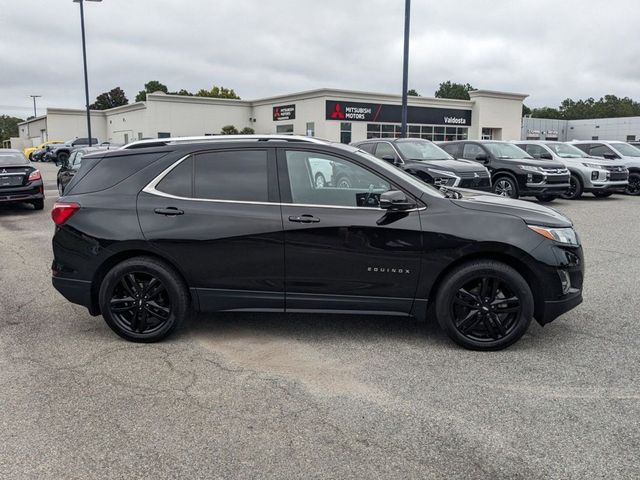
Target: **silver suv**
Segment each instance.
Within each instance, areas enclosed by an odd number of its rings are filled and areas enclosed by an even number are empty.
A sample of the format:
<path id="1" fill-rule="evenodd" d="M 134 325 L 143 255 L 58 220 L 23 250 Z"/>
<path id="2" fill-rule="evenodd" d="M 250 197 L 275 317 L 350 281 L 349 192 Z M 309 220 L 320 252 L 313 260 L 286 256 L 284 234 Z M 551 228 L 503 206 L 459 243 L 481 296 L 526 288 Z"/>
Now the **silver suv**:
<path id="1" fill-rule="evenodd" d="M 575 141 L 570 143 L 593 157 L 610 160 L 617 160 L 625 165 L 629 171 L 629 178 L 626 193 L 632 195 L 640 195 L 640 149 L 637 148 L 625 142 L 619 141 L 600 141 L 595 140 L 591 141 Z"/>
<path id="2" fill-rule="evenodd" d="M 564 163 L 571 173 L 570 188 L 560 197 L 571 200 L 580 198 L 583 192 L 590 192 L 598 198 L 607 197 L 616 192 L 624 192 L 628 185 L 629 171 L 623 162 L 614 162 L 590 156 L 583 151 L 570 144 L 556 141 L 521 141 L 515 143 L 535 158 L 556 160 Z"/>

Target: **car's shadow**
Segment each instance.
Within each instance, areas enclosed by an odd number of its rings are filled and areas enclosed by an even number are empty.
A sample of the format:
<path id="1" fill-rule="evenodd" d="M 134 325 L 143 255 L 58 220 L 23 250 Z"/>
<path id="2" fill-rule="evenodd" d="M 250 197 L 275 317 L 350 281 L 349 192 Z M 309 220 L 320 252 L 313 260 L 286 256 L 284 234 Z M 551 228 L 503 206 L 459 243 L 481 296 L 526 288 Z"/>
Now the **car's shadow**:
<path id="1" fill-rule="evenodd" d="M 13 203 L 9 204 L 0 204 L 0 217 L 8 217 L 14 215 L 23 215 L 26 213 L 37 213 L 42 211 L 36 211 L 32 205 L 25 203 Z"/>

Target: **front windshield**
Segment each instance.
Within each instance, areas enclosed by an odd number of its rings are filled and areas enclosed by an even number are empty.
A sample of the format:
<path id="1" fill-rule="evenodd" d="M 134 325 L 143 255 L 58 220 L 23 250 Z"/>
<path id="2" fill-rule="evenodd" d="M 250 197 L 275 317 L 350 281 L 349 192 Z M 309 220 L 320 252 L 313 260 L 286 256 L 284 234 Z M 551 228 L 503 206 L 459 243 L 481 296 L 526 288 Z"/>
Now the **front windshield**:
<path id="1" fill-rule="evenodd" d="M 563 143 L 556 143 L 552 142 L 550 143 L 546 143 L 545 145 L 554 151 L 556 155 L 562 158 L 585 158 L 589 156 L 586 153 L 576 147 L 575 146 Z"/>
<path id="2" fill-rule="evenodd" d="M 512 144 L 508 143 L 493 143 L 489 142 L 483 144 L 491 153 L 494 157 L 502 159 L 532 159 L 532 157 L 523 150 L 516 146 Z"/>
<path id="3" fill-rule="evenodd" d="M 407 141 L 403 140 L 395 143 L 396 146 L 404 158 L 414 160 L 449 160 L 453 158 L 445 151 L 436 145 L 425 140 L 411 140 Z"/>
<path id="4" fill-rule="evenodd" d="M 401 169 L 366 152 L 364 150 L 358 149 L 354 153 L 375 164 L 393 175 L 398 175 L 402 176 L 404 180 L 410 183 L 422 191 L 424 191 L 429 194 L 441 198 L 445 198 L 444 194 L 434 187 L 421 181 L 417 178 Z"/>
<path id="5" fill-rule="evenodd" d="M 29 164 L 29 160 L 20 152 L 0 152 L 0 166 L 20 165 L 24 165 Z"/>
<path id="6" fill-rule="evenodd" d="M 640 157 L 640 149 L 626 143 L 619 142 L 621 143 L 613 143 L 611 144 L 618 152 L 624 156 L 631 157 Z"/>

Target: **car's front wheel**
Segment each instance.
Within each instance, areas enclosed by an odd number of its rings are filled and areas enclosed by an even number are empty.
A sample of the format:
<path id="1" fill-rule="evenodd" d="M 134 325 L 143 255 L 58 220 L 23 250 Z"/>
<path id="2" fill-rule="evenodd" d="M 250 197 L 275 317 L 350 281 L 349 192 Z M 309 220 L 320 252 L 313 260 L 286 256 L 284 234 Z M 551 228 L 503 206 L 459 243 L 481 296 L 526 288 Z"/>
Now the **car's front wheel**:
<path id="1" fill-rule="evenodd" d="M 609 197 L 613 195 L 613 192 L 609 192 L 597 191 L 592 194 L 597 198 L 605 198 Z"/>
<path id="2" fill-rule="evenodd" d="M 498 195 L 516 199 L 519 197 L 517 184 L 516 184 L 515 180 L 510 177 L 506 176 L 502 176 L 497 178 L 494 182 L 493 187 L 493 192 Z"/>
<path id="3" fill-rule="evenodd" d="M 503 263 L 489 260 L 478 260 L 461 265 L 448 274 L 439 287 L 436 299 L 436 315 L 440 325 L 453 341 L 466 348 L 476 350 L 497 350 L 505 348 L 517 341 L 526 331 L 533 316 L 534 302 L 531 290 L 525 279 L 513 268 Z"/>
<path id="4" fill-rule="evenodd" d="M 640 173 L 635 172 L 629 174 L 628 185 L 625 191 L 627 194 L 635 196 L 640 195 Z"/>
<path id="5" fill-rule="evenodd" d="M 173 268 L 160 260 L 149 257 L 136 257 L 124 261 L 114 266 L 107 274 L 101 284 L 99 292 L 99 303 L 102 315 L 110 328 L 116 333 L 127 340 L 147 343 L 161 340 L 171 333 L 190 313 L 190 296 L 187 288 L 180 276 Z"/>
<path id="6" fill-rule="evenodd" d="M 557 197 L 553 195 L 537 195 L 536 198 L 539 202 L 544 203 L 550 202 L 556 199 Z"/>
<path id="7" fill-rule="evenodd" d="M 577 175 L 572 174 L 570 178 L 570 187 L 564 193 L 560 195 L 562 199 L 571 200 L 576 200 L 580 198 L 583 192 L 583 187 L 581 182 Z"/>
<path id="8" fill-rule="evenodd" d="M 67 161 L 69 157 L 69 154 L 66 152 L 59 152 L 57 156 L 56 165 L 61 164 Z"/>

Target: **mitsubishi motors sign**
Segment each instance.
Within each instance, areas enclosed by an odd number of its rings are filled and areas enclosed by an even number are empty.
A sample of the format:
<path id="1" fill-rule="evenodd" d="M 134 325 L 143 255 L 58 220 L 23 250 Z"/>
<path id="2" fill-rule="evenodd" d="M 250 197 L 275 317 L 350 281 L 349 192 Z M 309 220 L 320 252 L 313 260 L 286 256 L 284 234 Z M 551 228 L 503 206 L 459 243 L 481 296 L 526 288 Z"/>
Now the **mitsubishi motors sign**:
<path id="1" fill-rule="evenodd" d="M 291 120 L 295 119 L 295 103 L 290 105 L 276 106 L 273 107 L 273 121 L 287 120 Z"/>
<path id="2" fill-rule="evenodd" d="M 401 123 L 401 105 L 380 104 L 326 100 L 326 119 L 331 120 L 376 122 L 395 123 Z M 408 123 L 419 124 L 453 125 L 460 126 L 469 126 L 471 122 L 471 110 L 429 107 L 408 106 Z"/>

